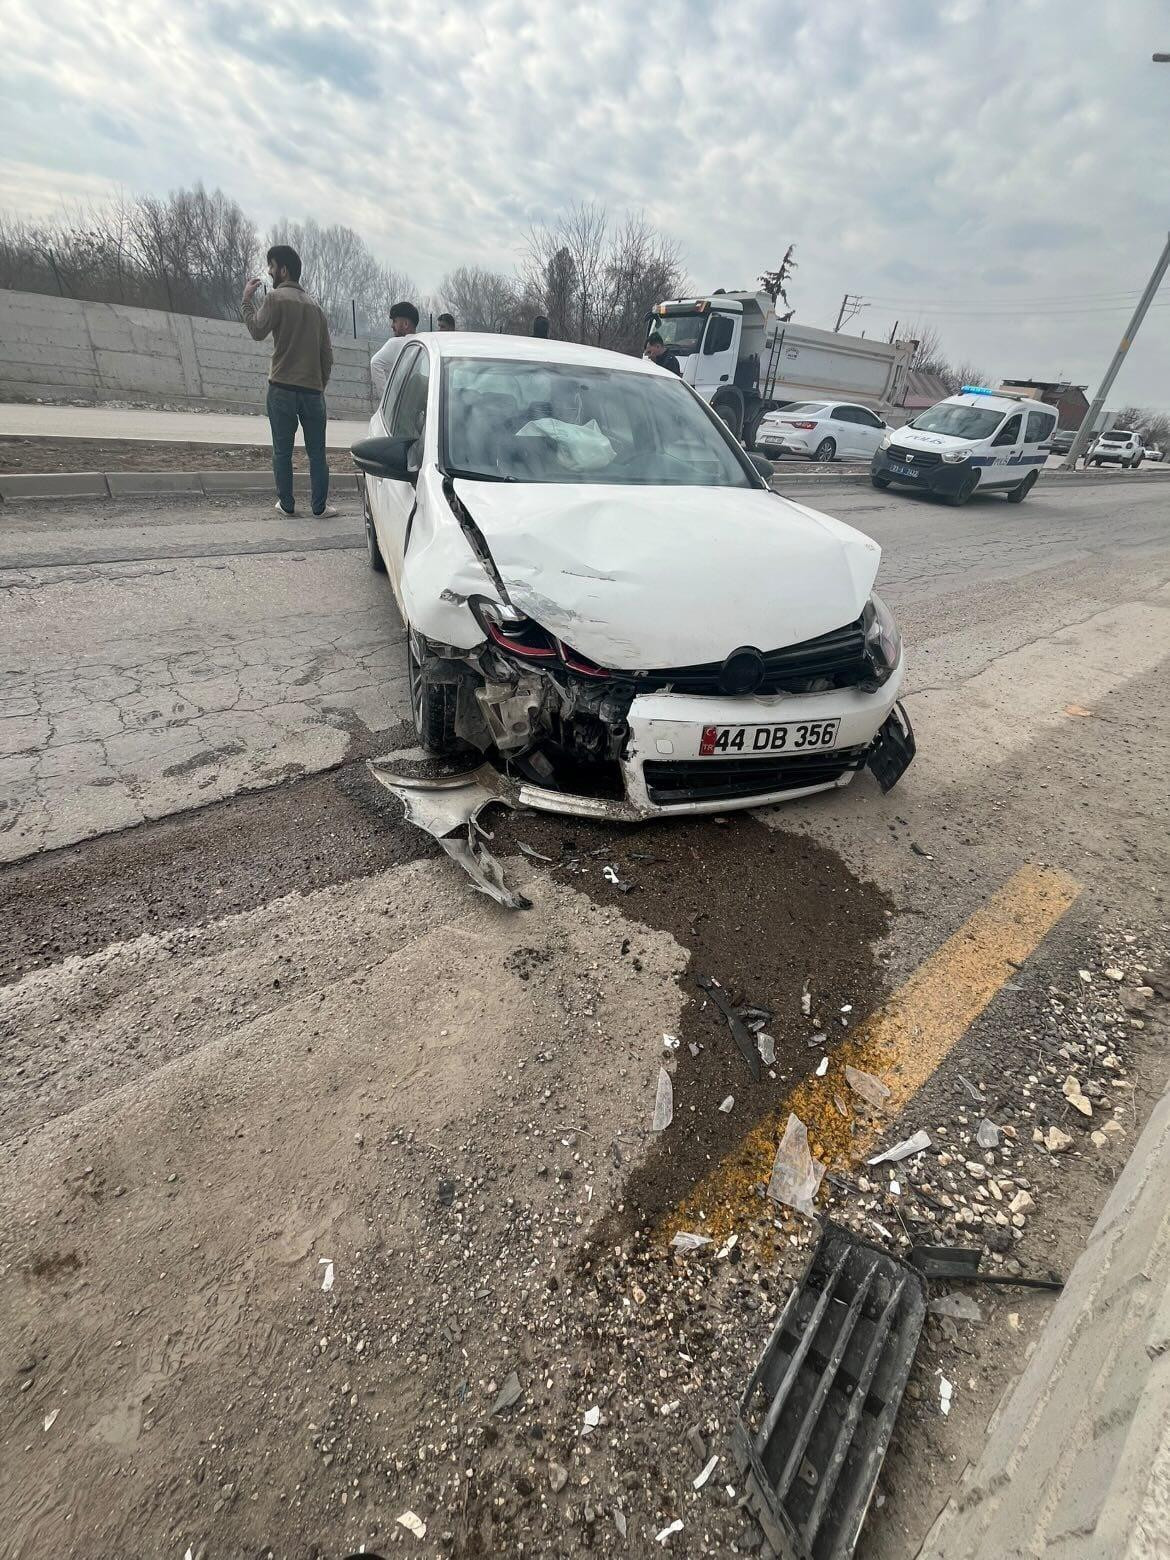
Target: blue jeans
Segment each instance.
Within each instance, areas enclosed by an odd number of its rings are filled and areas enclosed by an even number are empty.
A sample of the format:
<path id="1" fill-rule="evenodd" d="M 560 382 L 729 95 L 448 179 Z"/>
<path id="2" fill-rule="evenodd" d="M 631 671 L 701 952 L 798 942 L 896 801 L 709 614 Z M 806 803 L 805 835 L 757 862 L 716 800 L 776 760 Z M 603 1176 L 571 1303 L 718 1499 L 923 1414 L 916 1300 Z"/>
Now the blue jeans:
<path id="1" fill-rule="evenodd" d="M 270 383 L 267 395 L 267 409 L 272 435 L 272 455 L 275 483 L 281 507 L 291 514 L 294 509 L 292 454 L 298 423 L 302 430 L 310 468 L 311 506 L 315 514 L 323 511 L 328 500 L 329 473 L 326 454 L 326 404 L 323 392 L 282 386 Z"/>

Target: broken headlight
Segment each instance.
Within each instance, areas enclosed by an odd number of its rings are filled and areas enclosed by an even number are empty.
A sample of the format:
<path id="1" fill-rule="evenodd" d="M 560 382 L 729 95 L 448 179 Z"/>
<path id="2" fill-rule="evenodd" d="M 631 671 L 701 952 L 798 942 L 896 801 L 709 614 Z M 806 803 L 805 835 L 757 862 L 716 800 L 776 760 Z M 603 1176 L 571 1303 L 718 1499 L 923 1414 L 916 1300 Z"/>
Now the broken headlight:
<path id="1" fill-rule="evenodd" d="M 504 607 L 483 597 L 473 597 L 467 604 L 493 647 L 527 662 L 559 662 L 571 670 L 587 677 L 607 678 L 612 674 L 555 637 L 534 621 L 508 607 Z"/>
<path id="2" fill-rule="evenodd" d="M 901 656 L 901 635 L 893 616 L 889 609 L 879 596 L 874 593 L 867 603 L 862 615 L 862 621 L 865 638 L 865 652 L 874 676 L 864 686 L 871 689 L 879 687 L 886 682 L 895 669 Z"/>

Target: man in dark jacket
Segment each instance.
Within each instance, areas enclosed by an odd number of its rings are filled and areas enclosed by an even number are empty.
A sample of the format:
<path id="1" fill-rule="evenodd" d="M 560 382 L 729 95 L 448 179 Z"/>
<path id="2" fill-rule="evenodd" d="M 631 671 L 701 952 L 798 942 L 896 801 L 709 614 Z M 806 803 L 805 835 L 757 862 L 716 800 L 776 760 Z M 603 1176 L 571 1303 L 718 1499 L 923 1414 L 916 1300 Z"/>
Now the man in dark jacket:
<path id="1" fill-rule="evenodd" d="M 250 280 L 244 289 L 242 315 L 249 332 L 258 341 L 272 334 L 273 348 L 267 396 L 267 410 L 272 432 L 273 468 L 278 497 L 276 508 L 286 515 L 294 514 L 292 452 L 298 423 L 302 430 L 310 468 L 311 506 L 315 516 L 333 516 L 338 512 L 328 506 L 329 473 L 326 454 L 326 407 L 324 392 L 334 362 L 327 321 L 322 309 L 299 285 L 302 266 L 300 256 L 291 246 L 280 244 L 267 250 L 268 272 L 274 286 L 257 305 L 256 296 L 262 284 L 259 276 Z"/>
<path id="2" fill-rule="evenodd" d="M 682 371 L 680 362 L 676 355 L 667 347 L 661 335 L 656 332 L 650 335 L 645 348 L 644 355 L 656 364 L 681 376 Z"/>

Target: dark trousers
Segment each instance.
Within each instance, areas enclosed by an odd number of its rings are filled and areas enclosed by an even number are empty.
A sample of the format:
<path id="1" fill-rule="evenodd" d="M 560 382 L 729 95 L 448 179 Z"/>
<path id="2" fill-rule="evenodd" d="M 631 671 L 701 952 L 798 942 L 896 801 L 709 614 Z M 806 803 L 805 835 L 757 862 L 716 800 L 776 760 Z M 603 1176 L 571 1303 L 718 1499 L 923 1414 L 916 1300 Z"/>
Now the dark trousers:
<path id="1" fill-rule="evenodd" d="M 298 423 L 302 430 L 310 468 L 311 506 L 315 514 L 323 511 L 328 500 L 329 473 L 326 454 L 326 404 L 323 392 L 269 383 L 267 397 L 267 411 L 271 427 L 273 468 L 276 488 L 281 505 L 290 514 L 294 508 L 292 454 Z"/>

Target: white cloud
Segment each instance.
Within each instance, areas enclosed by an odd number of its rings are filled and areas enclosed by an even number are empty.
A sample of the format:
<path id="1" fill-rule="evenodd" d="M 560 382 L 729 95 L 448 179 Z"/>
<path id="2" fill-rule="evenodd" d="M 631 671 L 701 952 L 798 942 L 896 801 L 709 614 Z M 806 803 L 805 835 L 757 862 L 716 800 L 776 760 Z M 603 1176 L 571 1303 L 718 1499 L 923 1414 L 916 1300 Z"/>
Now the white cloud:
<path id="1" fill-rule="evenodd" d="M 1170 106 L 1170 67 L 1150 64 L 1152 49 L 1170 49 L 1170 22 L 1154 0 L 1130 0 L 1123 28 L 1102 8 L 1050 0 L 890 0 L 881 6 L 806 0 L 664 0 L 642 12 L 617 0 L 402 0 L 355 9 L 309 0 L 295 10 L 223 0 L 185 7 L 149 0 L 100 9 L 72 0 L 10 0 L 0 87 L 9 109 L 0 202 L 43 213 L 59 200 L 111 186 L 158 190 L 202 180 L 232 192 L 260 222 L 309 215 L 358 227 L 382 257 L 429 284 L 459 262 L 511 265 L 527 228 L 575 198 L 641 208 L 681 243 L 698 286 L 747 285 L 794 240 L 800 268 L 792 294 L 801 320 L 831 324 L 842 292 L 859 292 L 873 300 L 853 328 L 888 334 L 896 319 L 932 318 L 953 356 L 977 360 L 994 372 L 1095 380 L 1126 323 L 1119 293 L 1137 296 L 1165 234 L 1164 146 Z M 1147 323 L 1114 397 L 1170 406 L 1170 307 L 1158 306 Z M 1057 315 L 1054 300 L 1100 311 Z"/>

